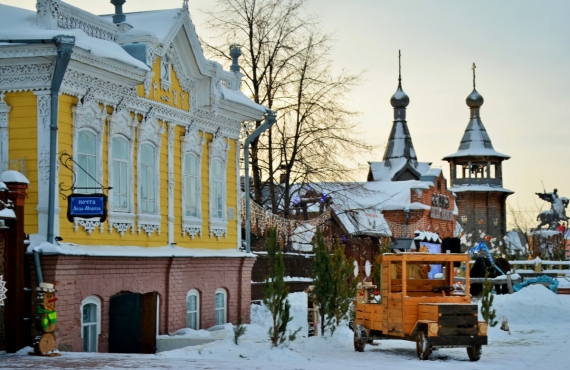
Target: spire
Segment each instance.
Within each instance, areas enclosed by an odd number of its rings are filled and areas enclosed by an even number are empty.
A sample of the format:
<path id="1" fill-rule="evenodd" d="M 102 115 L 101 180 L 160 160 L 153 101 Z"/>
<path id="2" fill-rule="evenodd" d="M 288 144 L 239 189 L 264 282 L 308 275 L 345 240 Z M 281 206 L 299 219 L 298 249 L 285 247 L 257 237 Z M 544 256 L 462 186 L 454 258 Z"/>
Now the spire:
<path id="1" fill-rule="evenodd" d="M 391 104 L 395 110 L 395 119 L 396 117 L 396 109 L 405 109 L 409 103 L 409 98 L 402 88 L 401 83 L 401 53 L 399 49 L 398 60 L 399 58 L 399 71 L 398 86 L 397 90 L 391 98 Z M 405 111 L 402 111 L 403 115 L 402 119 L 405 119 Z"/>
<path id="2" fill-rule="evenodd" d="M 453 154 L 446 156 L 444 160 L 455 157 L 480 156 L 492 156 L 506 158 L 510 158 L 509 156 L 495 151 L 490 138 L 481 120 L 480 113 L 480 108 L 483 104 L 484 100 L 482 96 L 476 91 L 475 86 L 476 86 L 475 73 L 476 66 L 474 62 L 472 66 L 473 74 L 473 90 L 465 100 L 470 110 L 470 119 L 461 141 L 457 152 Z"/>
<path id="3" fill-rule="evenodd" d="M 406 108 L 409 103 L 409 98 L 402 89 L 401 84 L 401 54 L 399 50 L 398 56 L 399 60 L 399 69 L 398 88 L 396 92 L 392 97 L 390 101 L 394 109 L 394 119 L 393 124 L 384 155 L 383 160 L 388 162 L 388 166 L 391 159 L 404 158 L 415 168 L 417 166 L 417 159 L 409 130 L 407 125 L 405 111 L 406 113 Z"/>

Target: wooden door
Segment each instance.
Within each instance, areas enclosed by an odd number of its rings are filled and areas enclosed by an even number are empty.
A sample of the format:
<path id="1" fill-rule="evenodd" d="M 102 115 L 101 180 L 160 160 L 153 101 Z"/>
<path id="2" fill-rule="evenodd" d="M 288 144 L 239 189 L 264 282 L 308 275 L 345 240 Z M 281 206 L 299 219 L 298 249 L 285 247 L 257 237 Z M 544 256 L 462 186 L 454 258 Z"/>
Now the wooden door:
<path id="1" fill-rule="evenodd" d="M 157 322 L 157 292 L 150 292 L 142 295 L 141 303 L 140 332 L 141 334 L 140 353 L 151 354 L 156 353 L 156 338 L 157 330 L 156 326 Z"/>

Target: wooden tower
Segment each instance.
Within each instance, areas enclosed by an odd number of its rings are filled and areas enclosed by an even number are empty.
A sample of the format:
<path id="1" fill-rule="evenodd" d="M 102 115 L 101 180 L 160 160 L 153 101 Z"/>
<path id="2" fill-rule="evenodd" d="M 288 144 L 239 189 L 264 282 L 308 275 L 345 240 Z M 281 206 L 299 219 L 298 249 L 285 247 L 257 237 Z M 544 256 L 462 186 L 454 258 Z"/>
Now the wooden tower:
<path id="1" fill-rule="evenodd" d="M 493 237 L 502 238 L 506 233 L 506 199 L 513 191 L 503 188 L 502 162 L 510 158 L 509 156 L 495 151 L 480 116 L 480 109 L 485 99 L 475 90 L 475 64 L 473 64 L 473 90 L 466 100 L 468 106 L 470 110 L 470 119 L 459 146 L 458 151 L 443 158 L 450 163 L 450 177 L 451 189 L 457 196 L 456 200 L 459 212 L 458 221 L 466 233 L 471 235 L 471 242 L 482 241 L 481 233 Z"/>

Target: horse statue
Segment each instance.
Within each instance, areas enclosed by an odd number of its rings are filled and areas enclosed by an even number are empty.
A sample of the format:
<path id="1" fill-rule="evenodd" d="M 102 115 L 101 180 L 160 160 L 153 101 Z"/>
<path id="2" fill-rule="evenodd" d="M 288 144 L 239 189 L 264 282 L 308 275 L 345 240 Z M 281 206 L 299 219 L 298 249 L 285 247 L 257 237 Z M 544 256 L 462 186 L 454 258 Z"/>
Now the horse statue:
<path id="1" fill-rule="evenodd" d="M 556 230 L 559 224 L 559 221 L 568 221 L 568 218 L 566 217 L 565 210 L 569 203 L 569 199 L 565 197 L 559 197 L 557 193 L 557 189 L 554 189 L 554 191 L 549 193 L 536 193 L 539 197 L 541 199 L 551 203 L 551 209 L 541 212 L 537 217 L 537 222 L 539 219 L 541 223 L 537 227 L 537 229 L 541 229 L 543 225 L 548 225 L 548 229 L 552 230 Z"/>

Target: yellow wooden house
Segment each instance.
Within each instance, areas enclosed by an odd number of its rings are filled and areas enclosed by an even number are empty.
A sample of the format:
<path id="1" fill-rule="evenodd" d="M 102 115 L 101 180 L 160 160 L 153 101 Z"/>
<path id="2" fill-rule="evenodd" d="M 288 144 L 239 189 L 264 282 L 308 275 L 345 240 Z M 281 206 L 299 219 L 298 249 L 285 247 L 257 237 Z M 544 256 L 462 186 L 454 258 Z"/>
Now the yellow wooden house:
<path id="1" fill-rule="evenodd" d="M 31 235 L 28 250 L 33 285 L 42 280 L 58 285 L 58 325 L 56 331 L 59 349 L 81 351 L 152 352 L 161 345 L 156 336 L 184 328 L 199 329 L 249 318 L 251 270 L 255 259 L 241 251 L 240 191 L 240 129 L 245 121 L 262 120 L 267 111 L 240 92 L 239 47 L 232 47 L 233 64 L 229 72 L 217 62 L 205 58 L 188 11 L 187 0 L 178 9 L 122 13 L 123 0 L 114 1 L 115 15 L 97 16 L 58 0 L 37 0 L 36 11 L 0 5 L 0 170 L 16 169 L 30 180 L 25 209 L 25 232 Z M 68 199 L 73 194 L 106 194 L 106 217 L 70 217 Z M 124 319 L 133 306 L 139 314 L 135 319 Z M 119 323 L 129 321 L 127 330 Z"/>

